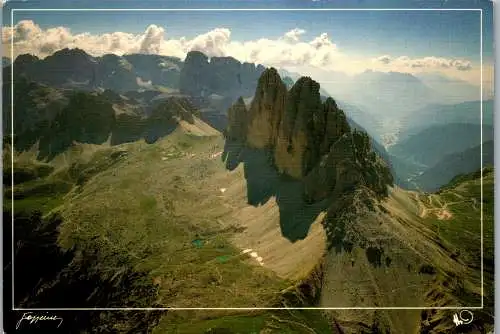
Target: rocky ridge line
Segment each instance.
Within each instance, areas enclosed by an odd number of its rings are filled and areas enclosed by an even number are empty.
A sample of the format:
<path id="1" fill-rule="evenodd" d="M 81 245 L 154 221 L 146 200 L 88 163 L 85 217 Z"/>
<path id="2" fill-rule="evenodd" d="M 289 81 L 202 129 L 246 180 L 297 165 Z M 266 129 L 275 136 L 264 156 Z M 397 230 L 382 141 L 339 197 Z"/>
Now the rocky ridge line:
<path id="1" fill-rule="evenodd" d="M 301 77 L 288 91 L 275 68 L 269 68 L 264 71 L 259 79 L 254 98 L 248 109 L 241 97 L 228 111 L 228 127 L 226 133 L 228 139 L 244 142 L 249 148 L 270 150 L 277 170 L 282 174 L 304 182 L 304 193 L 308 201 L 312 202 L 321 200 L 333 194 L 339 194 L 363 184 L 380 196 L 387 196 L 387 185 L 392 185 L 393 181 L 392 176 L 387 166 L 377 154 L 373 152 L 368 135 L 349 126 L 345 113 L 338 107 L 334 99 L 329 98 L 322 102 L 320 94 L 320 84 L 309 77 Z"/>

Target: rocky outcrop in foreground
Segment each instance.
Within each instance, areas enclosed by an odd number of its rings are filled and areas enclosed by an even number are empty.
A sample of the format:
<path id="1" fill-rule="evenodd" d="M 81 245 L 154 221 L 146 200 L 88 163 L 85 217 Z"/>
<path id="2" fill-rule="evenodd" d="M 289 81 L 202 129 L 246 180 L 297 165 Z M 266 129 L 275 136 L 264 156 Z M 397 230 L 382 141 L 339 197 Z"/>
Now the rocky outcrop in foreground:
<path id="1" fill-rule="evenodd" d="M 271 68 L 264 71 L 259 79 L 254 98 L 248 110 L 241 98 L 228 111 L 228 126 L 226 134 L 229 139 L 244 142 L 249 148 L 266 149 L 271 151 L 276 169 L 282 174 L 303 181 L 305 196 L 310 201 L 317 201 L 325 198 L 332 194 L 344 192 L 361 184 L 366 186 L 383 196 L 387 194 L 387 185 L 393 182 L 389 169 L 379 156 L 372 151 L 370 140 L 367 134 L 350 128 L 346 116 L 333 99 L 329 98 L 322 102 L 320 94 L 320 85 L 309 77 L 301 77 L 288 92 L 276 69 Z"/>

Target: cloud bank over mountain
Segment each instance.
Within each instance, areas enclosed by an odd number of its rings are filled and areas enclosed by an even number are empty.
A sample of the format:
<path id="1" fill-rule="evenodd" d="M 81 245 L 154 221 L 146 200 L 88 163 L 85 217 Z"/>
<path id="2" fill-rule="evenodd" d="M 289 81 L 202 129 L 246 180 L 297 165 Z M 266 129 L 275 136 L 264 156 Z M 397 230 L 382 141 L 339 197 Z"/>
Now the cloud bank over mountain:
<path id="1" fill-rule="evenodd" d="M 339 71 L 349 74 L 356 74 L 368 69 L 387 72 L 392 71 L 412 73 L 427 72 L 440 72 L 445 75 L 458 78 L 479 85 L 479 68 L 466 59 L 458 59 L 429 56 L 418 58 L 403 56 L 382 55 L 377 57 L 358 56 L 349 54 L 338 47 L 327 33 L 323 33 L 304 41 L 305 29 L 296 28 L 286 32 L 280 37 L 272 39 L 264 38 L 242 41 L 233 40 L 230 29 L 221 27 L 213 29 L 190 39 L 185 37 L 171 38 L 167 29 L 153 24 L 148 26 L 144 32 L 139 34 L 116 32 L 99 34 L 83 33 L 73 33 L 66 27 L 61 26 L 43 29 L 35 22 L 31 20 L 18 21 L 13 29 L 4 26 L 2 30 L 2 42 L 5 48 L 5 56 L 9 57 L 12 41 L 14 46 L 14 57 L 20 54 L 30 53 L 43 58 L 61 49 L 78 47 L 95 56 L 111 53 L 119 55 L 135 53 L 168 55 L 184 59 L 187 53 L 194 50 L 203 52 L 210 57 L 230 56 L 242 61 L 257 63 L 281 68 L 308 69 L 316 68 L 327 71 Z"/>
<path id="2" fill-rule="evenodd" d="M 471 70 L 472 66 L 470 61 L 457 59 L 450 59 L 439 57 L 427 57 L 412 59 L 406 56 L 394 57 L 388 55 L 384 55 L 374 59 L 374 61 L 387 65 L 397 64 L 404 67 L 419 68 L 449 69 L 455 69 L 461 71 L 466 71 Z"/>

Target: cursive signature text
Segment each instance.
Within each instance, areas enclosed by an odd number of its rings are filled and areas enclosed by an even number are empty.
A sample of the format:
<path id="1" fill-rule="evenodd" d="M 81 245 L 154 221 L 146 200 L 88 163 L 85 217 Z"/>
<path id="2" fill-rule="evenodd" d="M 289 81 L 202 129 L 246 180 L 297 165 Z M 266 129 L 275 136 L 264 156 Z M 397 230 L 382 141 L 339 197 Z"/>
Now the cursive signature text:
<path id="1" fill-rule="evenodd" d="M 31 312 L 26 312 L 28 313 L 23 313 L 23 314 L 20 320 L 18 321 L 16 325 L 16 329 L 19 329 L 20 326 L 23 321 L 29 321 L 29 324 L 35 324 L 39 321 L 57 321 L 59 322 L 57 326 L 59 328 L 63 321 L 63 318 L 52 315 L 47 314 L 45 315 L 36 315 Z"/>

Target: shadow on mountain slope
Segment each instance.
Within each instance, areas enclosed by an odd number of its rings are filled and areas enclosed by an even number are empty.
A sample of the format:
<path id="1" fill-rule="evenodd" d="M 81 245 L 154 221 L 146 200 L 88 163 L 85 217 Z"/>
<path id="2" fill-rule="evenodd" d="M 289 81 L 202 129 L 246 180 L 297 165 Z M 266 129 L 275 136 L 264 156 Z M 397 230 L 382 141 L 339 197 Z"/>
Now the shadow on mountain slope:
<path id="1" fill-rule="evenodd" d="M 116 116 L 112 106 L 104 98 L 83 93 L 76 93 L 70 100 L 69 106 L 59 113 L 46 131 L 42 131 L 39 143 L 39 159 L 51 159 L 68 149 L 75 142 L 94 144 L 102 144 L 110 138 L 111 145 L 117 145 L 127 142 L 131 142 L 143 139 L 150 144 L 155 142 L 159 139 L 168 135 L 176 129 L 181 119 L 193 125 L 194 121 L 193 114 L 194 110 L 186 101 L 172 98 L 157 105 L 147 119 L 137 115 L 120 114 Z M 25 145 L 24 149 L 30 148 Z M 16 142 L 16 147 L 20 146 Z"/>
<path id="2" fill-rule="evenodd" d="M 112 307 L 142 307 L 150 306 L 154 303 L 157 293 L 155 286 L 148 280 L 145 273 L 133 270 L 126 257 L 116 254 L 105 256 L 96 248 L 63 250 L 58 244 L 58 228 L 63 222 L 62 217 L 57 214 L 45 219 L 39 211 L 16 213 L 13 220 L 10 212 L 4 211 L 4 234 L 10 234 L 14 222 L 14 244 L 9 240 L 4 245 L 4 273 L 6 290 L 12 287 L 12 276 L 15 280 L 14 301 L 12 301 L 12 291 L 8 291 L 4 303 L 5 309 L 10 309 L 12 304 L 18 307 L 27 308 Z M 90 312 L 56 311 L 57 316 L 65 319 L 56 330 L 53 322 L 43 322 L 33 325 L 21 324 L 18 330 L 22 333 L 34 330 L 50 330 L 49 332 L 79 333 L 84 332 L 107 333 L 112 332 L 114 326 L 121 326 L 123 333 L 147 332 L 159 320 L 160 312 L 126 314 L 126 312 Z M 11 327 L 21 318 L 21 314 L 11 310 L 6 316 Z M 119 268 L 116 272 L 108 268 Z M 15 266 L 12 265 L 12 251 Z M 10 275 L 14 269 L 14 276 Z"/>
<path id="3" fill-rule="evenodd" d="M 272 154 L 269 151 L 249 148 L 239 141 L 226 140 L 222 159 L 225 163 L 228 170 L 234 170 L 243 162 L 244 174 L 247 185 L 247 198 L 248 204 L 256 207 L 265 204 L 274 196 L 279 209 L 280 217 L 280 226 L 282 235 L 292 242 L 304 239 L 307 237 L 310 227 L 320 213 L 328 208 L 330 204 L 330 200 L 325 200 L 312 204 L 307 204 L 303 197 L 303 182 L 279 174 L 273 164 Z"/>

